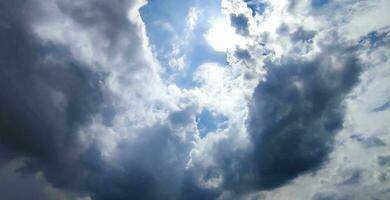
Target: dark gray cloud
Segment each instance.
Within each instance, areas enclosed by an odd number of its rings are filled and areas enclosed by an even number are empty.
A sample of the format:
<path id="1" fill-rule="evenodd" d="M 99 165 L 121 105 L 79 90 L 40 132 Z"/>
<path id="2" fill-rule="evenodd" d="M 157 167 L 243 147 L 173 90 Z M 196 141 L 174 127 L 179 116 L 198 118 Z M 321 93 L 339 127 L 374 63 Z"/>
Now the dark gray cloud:
<path id="1" fill-rule="evenodd" d="M 382 147 L 386 146 L 386 143 L 384 141 L 377 137 L 373 136 L 371 137 L 369 137 L 362 141 L 363 146 L 367 148 Z"/>
<path id="2" fill-rule="evenodd" d="M 378 108 L 373 109 L 373 112 L 379 112 L 384 111 L 390 108 L 390 101 L 387 102 L 382 105 L 377 107 Z"/>
<path id="3" fill-rule="evenodd" d="M 381 139 L 375 136 L 365 137 L 364 137 L 361 135 L 352 135 L 351 138 L 362 144 L 365 148 L 370 148 L 381 147 L 386 146 L 386 143 Z"/>
<path id="4" fill-rule="evenodd" d="M 227 158 L 224 164 L 224 183 L 226 187 L 239 191 L 247 191 L 259 189 L 266 190 L 271 190 L 285 184 L 305 172 L 313 172 L 320 168 L 327 159 L 329 154 L 333 147 L 334 136 L 342 126 L 344 113 L 343 104 L 343 99 L 359 80 L 359 76 L 362 67 L 354 54 L 354 48 L 345 48 L 341 44 L 336 46 L 324 46 L 322 54 L 308 61 L 295 60 L 286 58 L 279 66 L 268 62 L 268 72 L 266 76 L 266 81 L 259 84 L 254 93 L 248 123 L 248 129 L 252 138 L 253 148 L 246 158 L 239 159 L 235 156 L 234 161 Z M 331 61 L 330 57 L 337 58 Z"/>
<path id="5" fill-rule="evenodd" d="M 69 146 L 76 145 L 76 132 L 78 128 L 88 121 L 91 115 L 98 110 L 103 99 L 98 81 L 104 78 L 101 74 L 93 72 L 87 68 L 84 64 L 77 61 L 72 58 L 66 48 L 48 42 L 44 43 L 37 38 L 33 36 L 27 24 L 24 24 L 23 10 L 29 8 L 30 4 L 22 5 L 17 3 L 1 3 L 0 9 L 7 27 L 0 29 L 0 39 L 2 46 L 0 50 L 1 69 L 0 78 L 1 91 L 0 98 L 1 102 L 0 109 L 1 144 L 11 152 L 46 160 L 58 160 L 58 156 Z"/>
<path id="6" fill-rule="evenodd" d="M 178 126 L 180 127 L 184 125 L 189 124 L 195 119 L 194 113 L 196 113 L 193 111 L 197 109 L 194 107 L 190 107 L 188 108 L 180 111 L 172 112 L 169 116 L 169 120 L 173 126 Z"/>
<path id="7" fill-rule="evenodd" d="M 211 154 L 220 168 L 208 171 L 201 168 L 187 168 L 196 135 L 187 132 L 181 128 L 189 128 L 195 120 L 197 109 L 191 107 L 168 114 L 167 121 L 149 125 L 138 132 L 122 133 L 128 137 L 121 138 L 107 159 L 105 150 L 98 141 L 88 141 L 88 146 L 80 140 L 83 129 L 91 125 L 93 116 L 102 117 L 104 126 L 113 127 L 116 112 L 103 87 L 109 72 L 102 73 L 92 69 L 98 69 L 75 58 L 68 46 L 40 39 L 33 33 L 33 19 L 39 18 L 44 22 L 46 17 L 36 3 L 22 1 L 0 2 L 0 167 L 23 158 L 23 163 L 13 168 L 14 174 L 0 168 L 0 174 L 6 174 L 6 179 L 0 180 L 0 192 L 8 199 L 26 199 L 28 194 L 40 199 L 72 198 L 78 196 L 90 196 L 93 200 L 150 199 L 215 199 L 226 189 L 236 191 L 269 190 L 282 186 L 303 173 L 314 172 L 322 166 L 333 147 L 333 140 L 336 133 L 342 126 L 344 113 L 342 101 L 357 82 L 361 67 L 354 54 L 354 49 L 338 44 L 322 47 L 323 52 L 310 61 L 284 57 L 280 64 L 266 63 L 268 71 L 267 80 L 258 85 L 253 96 L 247 125 L 252 143 L 249 149 L 234 151 L 230 149 L 235 138 L 229 138 L 213 148 Z M 119 76 L 125 80 L 133 75 L 131 70 L 151 68 L 140 51 L 144 44 L 142 34 L 132 34 L 140 28 L 128 19 L 128 8 L 134 6 L 138 1 L 113 1 L 91 0 L 82 2 L 68 1 L 55 2 L 61 12 L 93 37 L 108 45 L 104 52 L 108 58 L 118 56 L 125 59 L 124 63 L 132 63 Z M 240 35 L 248 35 L 248 19 L 242 15 L 230 15 L 232 24 Z M 316 32 L 299 29 L 290 35 L 293 42 L 312 42 Z M 204 179 L 212 179 L 222 175 L 222 188 L 208 188 L 199 183 L 199 173 L 205 173 Z M 248 50 L 242 49 L 235 51 L 236 58 L 244 60 L 255 59 Z M 345 184 L 358 183 L 362 175 L 358 172 L 354 172 L 345 179 Z M 314 199 L 344 199 L 327 194 L 318 194 Z M 389 166 L 388 157 L 378 157 L 378 165 Z M 59 189 L 63 192 L 45 193 L 47 186 Z M 381 146 L 380 140 L 368 140 L 368 145 Z M 44 181 L 33 178 L 37 173 L 42 173 Z M 12 186 L 20 184 L 7 184 L 14 180 L 21 184 L 18 188 Z M 91 134 L 105 134 L 104 131 Z"/>
<path id="8" fill-rule="evenodd" d="M 236 57 L 241 60 L 250 60 L 252 57 L 249 52 L 248 50 L 238 49 L 234 52 L 235 57 Z"/>
<path id="9" fill-rule="evenodd" d="M 301 27 L 299 28 L 293 34 L 292 32 L 291 39 L 295 42 L 301 41 L 304 42 L 311 43 L 313 38 L 314 38 L 315 34 L 315 32 L 313 31 L 305 30 Z M 281 26 L 281 29 L 283 29 L 283 26 Z"/>
<path id="10" fill-rule="evenodd" d="M 381 166 L 390 167 L 390 155 L 387 155 L 383 156 L 378 156 L 378 164 Z"/>
<path id="11" fill-rule="evenodd" d="M 219 188 L 217 189 L 206 188 L 199 185 L 199 184 L 196 180 L 196 175 L 190 172 L 188 173 L 187 173 L 183 180 L 183 182 L 181 188 L 181 193 L 178 199 L 189 200 L 196 200 L 200 199 L 205 200 L 213 200 L 218 198 L 222 192 L 222 189 Z"/>
<path id="12" fill-rule="evenodd" d="M 100 87 L 100 81 L 104 81 L 104 75 L 91 71 L 85 64 L 73 59 L 67 48 L 63 46 L 43 41 L 35 37 L 31 29 L 29 20 L 35 17 L 35 12 L 39 14 L 39 9 L 29 2 L 14 1 L 0 3 L 0 10 L 2 21 L 6 26 L 1 27 L 0 32 L 0 89 L 0 122 L 1 138 L 0 143 L 1 149 L 5 149 L 3 161 L 25 156 L 27 160 L 19 171 L 21 173 L 33 174 L 42 170 L 50 183 L 57 187 L 66 187 L 70 188 L 77 187 L 79 178 L 83 177 L 84 169 L 80 162 L 80 145 L 77 133 L 79 129 L 89 122 L 91 116 L 100 110 L 103 100 L 102 91 Z M 14 193 L 18 192 L 15 187 Z"/>
<path id="13" fill-rule="evenodd" d="M 249 26 L 248 22 L 248 18 L 243 14 L 237 14 L 239 15 L 233 14 L 231 14 L 230 17 L 231 24 L 234 28 L 235 27 L 237 35 L 238 34 L 240 34 L 245 36 L 249 34 L 248 26 Z"/>
<path id="14" fill-rule="evenodd" d="M 316 193 L 312 199 L 313 200 L 351 200 L 354 198 L 350 195 L 342 195 L 334 193 L 328 193 L 318 192 L 320 193 Z"/>
<path id="15" fill-rule="evenodd" d="M 287 35 L 289 30 L 289 28 L 287 24 L 285 23 L 280 23 L 282 24 L 278 27 L 277 32 L 282 35 Z"/>
<path id="16" fill-rule="evenodd" d="M 299 2 L 299 0 L 292 0 L 289 2 L 288 9 L 290 12 L 293 12 Z"/>
<path id="17" fill-rule="evenodd" d="M 108 200 L 113 199 L 117 200 L 124 199 L 176 199 L 182 195 L 182 187 L 185 174 L 185 167 L 188 160 L 188 156 L 191 144 L 183 144 L 179 137 L 173 133 L 174 131 L 163 125 L 155 125 L 155 126 L 144 129 L 138 137 L 134 140 L 126 139 L 120 142 L 117 150 L 118 152 L 113 160 L 113 165 L 120 168 L 114 167 L 102 160 L 101 154 L 97 148 L 93 150 L 87 155 L 88 163 L 91 173 L 86 181 L 87 185 L 87 189 L 92 195 L 93 199 L 100 200 Z"/>
<path id="18" fill-rule="evenodd" d="M 362 180 L 365 173 L 365 170 L 361 169 L 352 169 L 345 171 L 342 175 L 343 181 L 339 184 L 345 185 L 356 184 L 360 184 Z"/>
<path id="19" fill-rule="evenodd" d="M 351 50 L 345 49 L 339 52 L 331 50 L 325 52 L 312 61 L 302 62 L 291 60 L 282 65 L 270 67 L 266 81 L 257 87 L 254 94 L 252 109 L 248 123 L 250 132 L 255 142 L 255 149 L 253 155 L 254 165 L 252 169 L 256 175 L 253 182 L 260 188 L 271 189 L 281 185 L 302 173 L 318 169 L 327 158 L 329 153 L 332 149 L 334 135 L 343 125 L 343 109 L 342 102 L 345 96 L 359 80 L 359 74 L 361 70 L 361 66 Z M 330 63 L 329 57 L 334 54 L 337 58 L 337 63 Z M 339 65 L 337 70 L 334 65 Z"/>
<path id="20" fill-rule="evenodd" d="M 182 186 L 187 161 L 191 144 L 185 144 L 174 131 L 166 125 L 156 125 L 144 129 L 136 140 L 123 139 L 115 150 L 115 163 L 108 163 L 103 157 L 102 148 L 93 141 L 89 147 L 80 141 L 80 129 L 89 124 L 92 116 L 97 115 L 108 116 L 107 125 L 112 121 L 115 110 L 106 106 L 111 102 L 105 102 L 105 95 L 101 86 L 104 82 L 106 75 L 93 71 L 93 67 L 74 59 L 68 47 L 39 39 L 34 34 L 31 27 L 33 16 L 40 12 L 39 7 L 20 1 L 11 2 L 0 2 L 0 14 L 4 25 L 0 27 L 0 91 L 0 134 L 1 162 L 6 163 L 11 160 L 23 157 L 26 161 L 17 168 L 16 173 L 31 177 L 38 172 L 42 172 L 48 184 L 68 192 L 83 195 L 89 195 L 95 200 L 124 199 L 175 199 L 181 196 L 194 196 L 202 194 L 191 187 Z M 119 1 L 107 3 L 103 1 L 88 1 L 76 6 L 75 2 L 62 1 L 60 5 L 61 10 L 87 29 L 98 32 L 108 41 L 113 54 L 120 50 L 120 41 L 123 34 L 130 32 L 127 9 L 133 1 L 123 4 Z M 37 198 L 45 198 L 40 190 L 47 186 L 33 186 L 37 182 L 27 180 L 21 189 L 30 188 L 35 191 Z M 184 111 L 171 115 L 172 123 L 184 126 L 191 121 L 184 120 Z M 14 188 L 6 193 L 12 200 L 25 199 L 18 189 Z M 139 37 L 132 44 L 141 48 L 142 41 Z M 133 52 L 120 52 L 136 54 L 140 51 Z M 33 194 L 26 190 L 24 194 Z M 3 178 L 0 185 L 5 185 Z M 188 190 L 183 194 L 184 187 Z M 57 197 L 47 197 L 53 199 Z"/>
<path id="21" fill-rule="evenodd" d="M 50 186 L 50 185 L 44 178 L 41 174 L 32 174 L 20 173 L 18 170 L 23 163 L 21 159 L 5 163 L 0 164 L 0 176 L 2 177 L 0 183 L 0 191 L 2 199 L 13 200 L 33 199 L 46 200 L 68 200 L 75 199 L 76 195 L 58 190 Z"/>

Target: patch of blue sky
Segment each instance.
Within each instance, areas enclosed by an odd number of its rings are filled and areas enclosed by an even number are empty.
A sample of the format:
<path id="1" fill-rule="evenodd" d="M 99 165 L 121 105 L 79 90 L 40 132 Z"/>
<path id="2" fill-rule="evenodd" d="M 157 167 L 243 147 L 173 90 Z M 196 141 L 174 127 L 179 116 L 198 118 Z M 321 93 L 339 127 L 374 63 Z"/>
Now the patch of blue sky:
<path id="1" fill-rule="evenodd" d="M 220 6 L 220 1 L 198 0 L 179 1 L 177 0 L 149 0 L 147 4 L 139 10 L 145 25 L 150 44 L 156 57 L 164 69 L 162 76 L 164 80 L 173 82 L 183 88 L 190 88 L 194 87 L 198 84 L 192 80 L 192 76 L 197 67 L 204 63 L 209 62 L 218 63 L 222 65 L 227 65 L 225 53 L 217 52 L 213 50 L 206 40 L 205 36 L 211 25 L 209 19 L 222 18 Z M 190 28 L 186 18 L 194 7 L 198 11 L 197 22 L 193 28 Z"/>
<path id="2" fill-rule="evenodd" d="M 147 4 L 140 9 L 141 18 L 142 18 L 145 24 L 149 41 L 153 44 L 157 46 L 165 48 L 165 46 L 170 44 L 169 40 L 170 41 L 175 34 L 183 34 L 179 31 L 184 30 L 186 25 L 185 18 L 191 5 L 191 1 L 183 1 L 179 3 L 175 0 L 163 0 L 165 1 L 157 0 L 149 0 Z"/>
<path id="3" fill-rule="evenodd" d="M 262 15 L 264 12 L 267 5 L 263 2 L 258 0 L 244 0 L 244 2 L 246 2 L 248 9 L 249 7 L 252 11 L 252 16 L 256 16 L 254 15 L 258 14 Z"/>
<path id="4" fill-rule="evenodd" d="M 383 45 L 385 45 L 386 42 L 385 41 L 389 36 L 389 31 L 382 32 L 375 31 L 368 33 L 368 34 L 365 39 L 367 39 L 369 42 L 371 46 L 375 47 Z"/>
<path id="5" fill-rule="evenodd" d="M 317 7 L 321 7 L 329 2 L 331 0 L 312 0 L 311 3 L 312 7 L 317 8 Z"/>
<path id="6" fill-rule="evenodd" d="M 384 111 L 390 109 L 390 101 L 387 102 L 380 106 L 374 109 L 373 108 L 373 112 L 379 112 Z"/>
<path id="7" fill-rule="evenodd" d="M 206 109 L 205 109 L 196 117 L 197 125 L 200 135 L 201 138 L 204 138 L 208 133 L 216 131 L 220 129 L 223 129 L 227 127 L 228 122 L 228 118 L 222 115 L 214 113 Z"/>

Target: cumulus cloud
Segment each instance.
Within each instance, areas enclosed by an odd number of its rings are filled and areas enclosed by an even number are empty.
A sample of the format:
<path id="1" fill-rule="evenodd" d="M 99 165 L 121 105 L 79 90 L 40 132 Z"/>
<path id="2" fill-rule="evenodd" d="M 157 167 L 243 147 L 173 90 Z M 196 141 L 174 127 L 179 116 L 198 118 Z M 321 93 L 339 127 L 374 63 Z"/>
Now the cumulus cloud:
<path id="1" fill-rule="evenodd" d="M 24 199 L 30 196 L 41 199 L 88 199 L 99 200 L 122 199 L 336 199 L 388 199 L 390 185 L 388 136 L 389 102 L 389 24 L 385 19 L 388 0 L 365 1 L 311 0 L 280 1 L 256 0 L 221 0 L 221 10 L 226 18 L 204 22 L 210 15 L 201 3 L 188 2 L 182 12 L 183 32 L 162 20 L 158 21 L 176 38 L 172 52 L 156 52 L 148 37 L 140 8 L 149 2 L 140 0 L 109 1 L 97 0 L 77 1 L 39 0 L 34 2 L 26 1 L 0 2 L 0 176 L 0 191 L 6 199 Z M 196 42 L 203 48 L 205 37 L 210 31 L 214 33 L 212 40 L 222 41 L 224 34 L 230 34 L 228 48 L 216 49 L 226 54 L 226 63 L 204 58 L 200 55 L 193 56 L 186 48 Z M 172 81 L 183 69 L 188 69 L 183 77 L 188 78 L 191 86 Z M 161 56 L 168 59 L 170 63 L 160 60 Z"/>
<path id="2" fill-rule="evenodd" d="M 243 35 L 247 35 L 249 34 L 248 27 L 248 20 L 245 15 L 241 14 L 238 15 L 232 14 L 230 15 L 230 19 L 232 26 L 236 28 L 236 33 Z"/>
<path id="3" fill-rule="evenodd" d="M 67 173 L 77 176 L 83 172 L 79 170 L 78 157 L 82 148 L 79 144 L 77 131 L 91 119 L 91 115 L 101 109 L 103 100 L 100 81 L 105 79 L 102 74 L 92 71 L 83 63 L 74 59 L 70 56 L 70 52 L 65 47 L 49 42 L 43 42 L 37 37 L 33 36 L 28 19 L 35 13 L 26 8 L 35 8 L 34 4 L 17 2 L 7 3 L 3 2 L 1 6 L 3 18 L 7 26 L 1 30 L 1 39 L 4 46 L 1 50 L 1 86 L 2 90 L 1 97 L 1 143 L 2 149 L 6 149 L 5 154 L 6 159 L 22 156 L 34 159 L 26 163 L 25 168 L 32 171 L 44 170 L 48 178 L 56 186 L 68 185 L 70 181 L 67 177 Z M 62 169 L 60 175 L 57 174 L 57 169 Z"/>
<path id="4" fill-rule="evenodd" d="M 322 55 L 312 61 L 295 63 L 291 59 L 279 66 L 271 66 L 268 72 L 266 81 L 258 86 L 255 91 L 249 122 L 249 130 L 255 144 L 254 156 L 254 172 L 257 176 L 255 182 L 260 188 L 271 189 L 280 185 L 306 171 L 317 169 L 327 157 L 328 153 L 332 148 L 334 134 L 343 126 L 343 111 L 341 101 L 357 82 L 361 67 L 354 55 L 347 50 L 343 50 L 344 54 L 332 56 L 332 52 L 325 52 L 326 56 Z M 334 57 L 333 63 L 328 59 Z"/>
<path id="5" fill-rule="evenodd" d="M 181 110 L 176 106 L 172 106 L 166 98 L 176 97 L 164 97 L 164 90 L 170 90 L 161 84 L 158 75 L 158 66 L 154 61 L 147 46 L 144 29 L 139 17 L 138 10 L 142 2 L 131 1 L 110 3 L 101 1 L 90 1 L 79 3 L 71 1 L 54 1 L 30 3 L 14 2 L 2 2 L 0 7 L 2 16 L 1 41 L 4 46 L 1 49 L 1 129 L 2 160 L 6 162 L 15 158 L 25 157 L 26 161 L 19 168 L 29 174 L 41 173 L 47 180 L 46 184 L 83 196 L 89 196 L 94 199 L 123 199 L 132 198 L 153 199 L 163 196 L 168 198 L 180 195 L 179 187 L 181 179 L 179 174 L 184 171 L 192 141 L 196 132 L 187 127 L 195 124 L 190 116 L 176 127 L 174 118 L 160 125 L 155 123 L 157 119 L 161 120 L 168 117 L 167 109 Z"/>
<path id="6" fill-rule="evenodd" d="M 207 180 L 221 179 L 220 186 L 225 189 L 221 199 L 252 198 L 246 193 L 265 189 L 256 199 L 263 195 L 265 199 L 280 198 L 307 199 L 323 197 L 313 194 L 291 196 L 291 188 L 298 188 L 304 190 L 299 183 L 313 184 L 304 181 L 311 178 L 327 176 L 332 167 L 340 167 L 334 152 L 354 160 L 349 150 L 340 150 L 341 146 L 355 146 L 349 143 L 341 145 L 346 137 L 353 135 L 352 127 L 360 127 L 350 119 L 360 115 L 351 110 L 351 102 L 358 88 L 367 86 L 367 73 L 375 68 L 383 73 L 387 62 L 388 52 L 381 41 L 388 40 L 377 35 L 386 35 L 386 26 L 380 27 L 376 30 L 361 32 L 358 37 L 351 37 L 350 25 L 339 18 L 352 19 L 362 12 L 357 1 L 352 16 L 346 16 L 339 13 L 332 18 L 330 8 L 337 5 L 342 5 L 339 9 L 346 9 L 346 5 L 339 2 L 289 1 L 270 2 L 268 1 L 248 2 L 233 0 L 222 1 L 222 6 L 228 19 L 236 30 L 248 30 L 247 38 L 253 41 L 227 52 L 229 62 L 233 69 L 239 68 L 238 74 L 251 74 L 243 81 L 249 91 L 253 91 L 253 97 L 247 101 L 241 101 L 250 105 L 245 127 L 247 131 L 242 132 L 241 137 L 250 137 L 246 148 L 228 153 L 221 151 L 222 146 L 234 146 L 233 134 L 222 136 L 217 139 L 210 137 L 208 148 L 221 150 L 213 155 L 214 164 L 201 169 L 215 175 Z M 353 195 L 349 195 L 351 188 L 365 188 L 364 192 L 380 183 L 354 172 L 348 180 L 340 181 L 346 184 L 358 179 L 370 182 L 370 186 L 360 186 L 360 182 L 342 193 L 334 196 L 357 198 Z M 360 140 L 359 148 L 386 149 L 386 142 L 367 135 L 367 139 Z M 313 191 L 318 190 L 321 186 L 331 188 L 341 182 L 335 180 L 327 184 L 315 184 Z M 359 162 L 348 166 L 365 168 L 371 173 L 376 173 L 377 169 L 368 168 Z M 385 132 L 388 126 L 377 122 L 377 128 Z M 255 6 L 263 6 L 262 12 L 254 10 Z M 238 22 L 236 16 L 247 19 Z M 384 2 L 378 1 L 373 9 Z M 376 42 L 369 42 L 373 36 Z M 342 171 L 333 171 L 336 175 Z M 376 160 L 373 155 L 370 160 Z M 331 18 L 326 22 L 325 17 Z M 320 171 L 321 175 L 314 176 Z M 254 73 L 257 69 L 261 73 Z"/>

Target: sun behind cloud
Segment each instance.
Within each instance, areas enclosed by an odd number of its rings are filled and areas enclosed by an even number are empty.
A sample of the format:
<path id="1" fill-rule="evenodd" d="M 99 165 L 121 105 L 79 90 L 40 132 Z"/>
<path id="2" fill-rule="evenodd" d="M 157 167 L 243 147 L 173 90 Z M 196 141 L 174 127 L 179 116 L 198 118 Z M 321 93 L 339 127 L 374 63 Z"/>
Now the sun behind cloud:
<path id="1" fill-rule="evenodd" d="M 228 51 L 229 50 L 234 50 L 237 46 L 241 46 L 245 44 L 246 43 L 246 39 L 242 36 L 237 34 L 235 31 L 234 27 L 231 26 L 227 20 L 223 20 L 219 19 L 212 22 L 211 21 L 211 26 L 206 35 L 206 39 L 210 45 L 215 51 L 224 52 Z"/>

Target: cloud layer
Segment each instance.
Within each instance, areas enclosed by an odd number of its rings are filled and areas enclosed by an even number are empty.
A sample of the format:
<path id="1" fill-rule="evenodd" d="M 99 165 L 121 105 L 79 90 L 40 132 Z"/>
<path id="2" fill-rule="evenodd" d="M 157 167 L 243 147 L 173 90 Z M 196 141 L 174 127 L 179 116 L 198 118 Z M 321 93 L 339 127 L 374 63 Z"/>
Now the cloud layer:
<path id="1" fill-rule="evenodd" d="M 222 0 L 220 6 L 210 5 L 218 14 L 213 13 L 204 6 L 207 1 L 189 1 L 182 5 L 169 1 L 163 8 L 158 2 L 135 0 L 116 1 L 90 0 L 79 2 L 74 1 L 41 0 L 0 2 L 0 173 L 0 192 L 5 198 L 18 200 L 30 197 L 41 199 L 107 200 L 138 199 L 387 199 L 390 194 L 388 132 L 389 106 L 389 28 L 387 11 L 381 9 L 388 5 L 388 1 L 329 1 L 305 0 L 287 1 Z M 240 38 L 221 53 L 213 52 L 206 34 L 222 21 L 233 29 L 230 38 Z M 178 11 L 170 17 L 162 15 L 168 11 Z M 183 20 L 176 26 L 177 19 Z"/>

